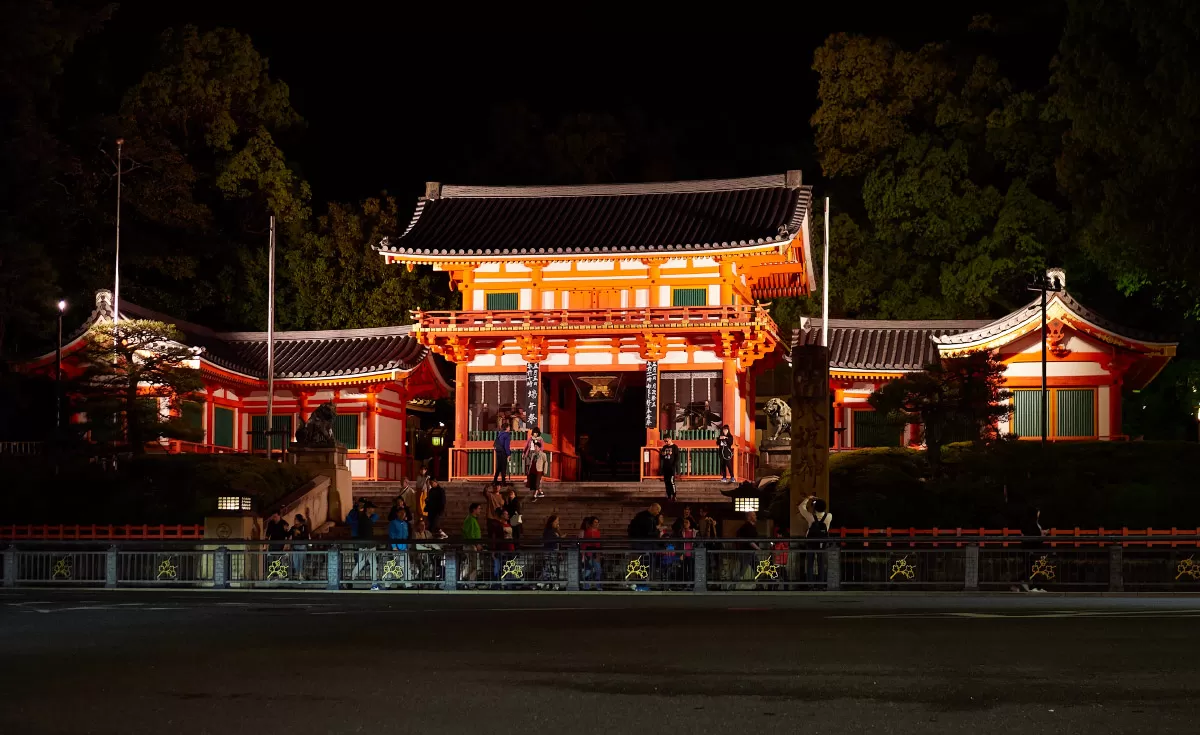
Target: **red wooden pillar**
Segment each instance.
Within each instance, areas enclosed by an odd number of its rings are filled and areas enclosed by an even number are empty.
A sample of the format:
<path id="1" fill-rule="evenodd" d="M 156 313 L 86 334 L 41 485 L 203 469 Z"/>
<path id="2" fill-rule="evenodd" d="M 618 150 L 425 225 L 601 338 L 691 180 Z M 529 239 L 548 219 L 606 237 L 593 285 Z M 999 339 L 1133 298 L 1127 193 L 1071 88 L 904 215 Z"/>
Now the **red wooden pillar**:
<path id="1" fill-rule="evenodd" d="M 731 434 L 736 434 L 736 414 L 739 409 L 737 398 L 737 381 L 736 358 L 724 358 L 722 376 L 722 423 L 730 426 Z"/>
<path id="2" fill-rule="evenodd" d="M 466 361 L 460 361 L 455 364 L 456 371 L 455 386 L 455 447 L 462 448 L 466 446 L 469 428 L 468 424 L 469 420 L 468 408 L 469 382 L 468 366 Z"/>
<path id="3" fill-rule="evenodd" d="M 213 383 L 205 384 L 205 423 L 203 444 L 215 444 L 214 423 L 215 418 L 214 401 L 214 393 L 217 387 Z"/>

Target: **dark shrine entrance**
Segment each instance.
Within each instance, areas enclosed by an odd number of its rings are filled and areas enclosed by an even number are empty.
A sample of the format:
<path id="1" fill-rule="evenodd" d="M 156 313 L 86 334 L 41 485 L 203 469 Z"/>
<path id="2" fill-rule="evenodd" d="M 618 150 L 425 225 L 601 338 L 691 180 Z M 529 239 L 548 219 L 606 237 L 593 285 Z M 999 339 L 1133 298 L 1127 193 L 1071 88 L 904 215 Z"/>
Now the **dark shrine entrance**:
<path id="1" fill-rule="evenodd" d="M 639 463 L 641 449 L 645 439 L 645 406 L 646 394 L 644 373 L 639 372 L 600 374 L 583 373 L 570 375 L 578 394 L 576 421 L 576 447 L 580 462 L 581 479 L 585 481 L 636 481 L 640 478 Z"/>

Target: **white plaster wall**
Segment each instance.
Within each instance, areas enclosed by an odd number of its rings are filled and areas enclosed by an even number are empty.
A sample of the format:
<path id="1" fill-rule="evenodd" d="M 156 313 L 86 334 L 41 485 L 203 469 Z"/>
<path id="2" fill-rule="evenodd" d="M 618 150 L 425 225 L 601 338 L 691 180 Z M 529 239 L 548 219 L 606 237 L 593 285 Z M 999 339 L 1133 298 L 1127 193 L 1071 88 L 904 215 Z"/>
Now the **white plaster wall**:
<path id="1" fill-rule="evenodd" d="M 645 361 L 636 353 L 630 352 L 620 352 L 618 355 L 618 364 L 628 364 L 637 365 L 644 364 Z"/>
<path id="2" fill-rule="evenodd" d="M 565 290 L 561 292 L 561 308 L 566 309 L 570 307 L 570 296 L 569 292 Z"/>
<path id="3" fill-rule="evenodd" d="M 639 308 L 644 308 L 649 306 L 649 289 L 636 289 L 635 293 L 636 295 L 635 302 L 635 306 Z"/>
<path id="4" fill-rule="evenodd" d="M 594 353 L 584 352 L 577 352 L 575 356 L 575 364 L 580 365 L 609 365 L 613 364 L 613 356 L 611 352 L 598 352 Z"/>
<path id="5" fill-rule="evenodd" d="M 1114 434 L 1119 433 L 1119 427 L 1112 427 L 1110 410 L 1111 404 L 1111 390 L 1109 386 L 1100 386 L 1097 391 L 1097 432 L 1099 437 L 1104 438 L 1110 437 Z"/>
<path id="6" fill-rule="evenodd" d="M 563 261 L 549 263 L 544 267 L 542 273 L 553 272 L 566 272 L 571 270 L 571 263 Z"/>
<path id="7" fill-rule="evenodd" d="M 679 258 L 675 259 L 671 259 L 661 264 L 660 268 L 661 270 L 670 269 L 678 269 L 687 267 L 688 261 L 686 258 Z"/>
<path id="8" fill-rule="evenodd" d="M 705 350 L 696 350 L 693 354 L 693 361 L 697 363 L 701 363 L 718 364 L 722 363 L 722 359 L 713 352 Z"/>
<path id="9" fill-rule="evenodd" d="M 622 308 L 629 308 L 629 290 L 624 288 L 621 292 L 620 300 L 620 304 Z"/>
<path id="10" fill-rule="evenodd" d="M 686 351 L 682 350 L 672 350 L 667 352 L 659 362 L 662 364 L 686 364 L 688 361 L 688 356 Z"/>
<path id="11" fill-rule="evenodd" d="M 622 260 L 619 264 L 619 270 L 648 270 L 648 266 L 638 261 L 628 260 Z"/>
<path id="12" fill-rule="evenodd" d="M 486 295 L 483 290 L 475 289 L 472 294 L 472 306 L 474 310 L 484 310 L 486 307 Z"/>
<path id="13" fill-rule="evenodd" d="M 569 365 L 569 355 L 565 353 L 550 353 L 542 363 L 544 365 Z"/>
<path id="14" fill-rule="evenodd" d="M 718 267 L 718 264 L 715 258 L 708 256 L 704 257 L 692 258 L 692 263 L 694 267 Z"/>
<path id="15" fill-rule="evenodd" d="M 378 416 L 377 445 L 376 449 L 387 452 L 398 454 L 402 454 L 404 438 L 403 426 L 400 420 L 384 416 Z"/>
<path id="16" fill-rule="evenodd" d="M 1108 372 L 1095 362 L 1060 362 L 1048 361 L 1047 366 L 1047 375 L 1051 377 L 1096 376 L 1107 376 Z M 1041 377 L 1041 361 L 1035 362 L 1012 363 L 1007 366 L 1005 377 Z"/>
<path id="17" fill-rule="evenodd" d="M 489 262 L 478 265 L 474 270 L 478 273 L 498 273 L 501 269 L 501 264 L 498 262 Z"/>
<path id="18" fill-rule="evenodd" d="M 554 304 L 555 292 L 551 291 L 544 291 L 542 294 L 542 309 L 554 309 Z"/>
<path id="19" fill-rule="evenodd" d="M 527 273 L 532 272 L 532 269 L 522 263 L 514 262 L 506 262 L 504 270 L 510 273 Z"/>
<path id="20" fill-rule="evenodd" d="M 669 286 L 659 286 L 658 306 L 671 306 L 671 290 Z"/>
<path id="21" fill-rule="evenodd" d="M 711 284 L 708 286 L 707 301 L 707 305 L 720 305 L 720 286 L 715 284 Z"/>
<path id="22" fill-rule="evenodd" d="M 532 298 L 533 294 L 532 289 L 520 289 L 519 294 L 519 309 L 526 310 L 532 309 Z"/>
<path id="23" fill-rule="evenodd" d="M 470 366 L 479 367 L 494 367 L 497 363 L 495 354 L 477 354 L 469 363 Z"/>
<path id="24" fill-rule="evenodd" d="M 525 361 L 520 354 L 501 354 L 500 366 L 526 365 Z"/>

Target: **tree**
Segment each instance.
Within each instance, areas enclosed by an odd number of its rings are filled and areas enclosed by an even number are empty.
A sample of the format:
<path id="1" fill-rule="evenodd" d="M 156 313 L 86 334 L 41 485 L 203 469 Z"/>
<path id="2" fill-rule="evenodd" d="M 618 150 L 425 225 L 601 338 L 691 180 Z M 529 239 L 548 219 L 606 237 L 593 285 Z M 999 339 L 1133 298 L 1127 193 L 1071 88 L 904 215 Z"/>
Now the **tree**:
<path id="1" fill-rule="evenodd" d="M 1066 236 L 1065 217 L 1054 202 L 1054 184 L 1043 147 L 1053 142 L 1034 113 L 1040 109 L 1035 98 L 1015 91 L 994 60 L 982 55 L 959 54 L 944 45 L 929 45 L 911 53 L 886 40 L 835 34 L 815 53 L 814 68 L 818 73 L 820 106 L 812 118 L 820 163 L 846 203 L 834 218 L 831 265 L 835 311 L 882 318 L 976 317 L 1013 309 L 1024 301 L 1027 278 L 1043 270 L 1048 256 L 1059 252 Z"/>
<path id="2" fill-rule="evenodd" d="M 202 385 L 199 370 L 188 365 L 196 358 L 191 349 L 182 343 L 183 335 L 174 325 L 149 320 L 130 320 L 117 323 L 99 322 L 89 332 L 83 358 L 85 369 L 79 381 L 90 429 L 95 441 L 124 440 L 134 453 L 144 452 L 146 442 L 165 437 L 195 440 L 200 436 L 178 419 L 169 418 L 160 410 L 159 401 L 164 400 L 173 412 L 179 413 L 183 405 Z"/>
<path id="3" fill-rule="evenodd" d="M 942 446 L 952 441 L 969 439 L 980 444 L 998 438 L 997 422 L 1012 412 L 1008 402 L 1012 394 L 1002 388 L 1005 366 L 988 352 L 977 352 L 963 357 L 951 358 L 929 364 L 920 373 L 913 373 L 887 383 L 869 397 L 868 401 L 873 408 L 897 422 L 922 426 L 930 465 L 940 465 Z"/>
<path id="4" fill-rule="evenodd" d="M 386 196 L 368 199 L 358 205 L 330 204 L 327 214 L 319 218 L 316 230 L 305 235 L 298 247 L 287 254 L 287 272 L 293 291 L 282 317 L 290 327 L 298 329 L 333 329 L 410 324 L 414 309 L 452 308 L 452 295 L 446 275 L 423 269 L 411 271 L 402 266 L 388 265 L 371 247 L 384 236 L 397 237 L 407 223 L 401 221 L 396 199 Z"/>
<path id="5" fill-rule="evenodd" d="M 1200 225 L 1194 205 L 1200 196 L 1200 64 L 1195 53 L 1200 44 L 1200 8 L 1190 0 L 1165 0 L 1151 4 L 1129 0 L 1071 0 L 1052 78 L 1054 92 L 1046 115 L 1067 124 L 1058 165 L 1058 182 L 1068 194 L 1078 226 L 1076 238 L 1084 252 L 1100 264 L 1125 295 L 1149 290 L 1160 309 L 1200 320 Z"/>

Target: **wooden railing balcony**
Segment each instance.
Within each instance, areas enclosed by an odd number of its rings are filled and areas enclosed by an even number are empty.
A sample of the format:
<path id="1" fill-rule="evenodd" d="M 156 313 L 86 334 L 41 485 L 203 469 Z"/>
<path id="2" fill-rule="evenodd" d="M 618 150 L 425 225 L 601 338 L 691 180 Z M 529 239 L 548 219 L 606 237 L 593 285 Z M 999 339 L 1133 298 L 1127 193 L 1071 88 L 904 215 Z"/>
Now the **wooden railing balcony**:
<path id="1" fill-rule="evenodd" d="M 516 331 L 523 332 L 557 332 L 579 330 L 611 329 L 684 331 L 728 328 L 763 329 L 778 337 L 778 328 L 767 310 L 759 305 L 739 305 L 581 309 L 496 310 L 468 311 L 414 311 L 417 331 L 440 333 L 466 333 Z"/>

